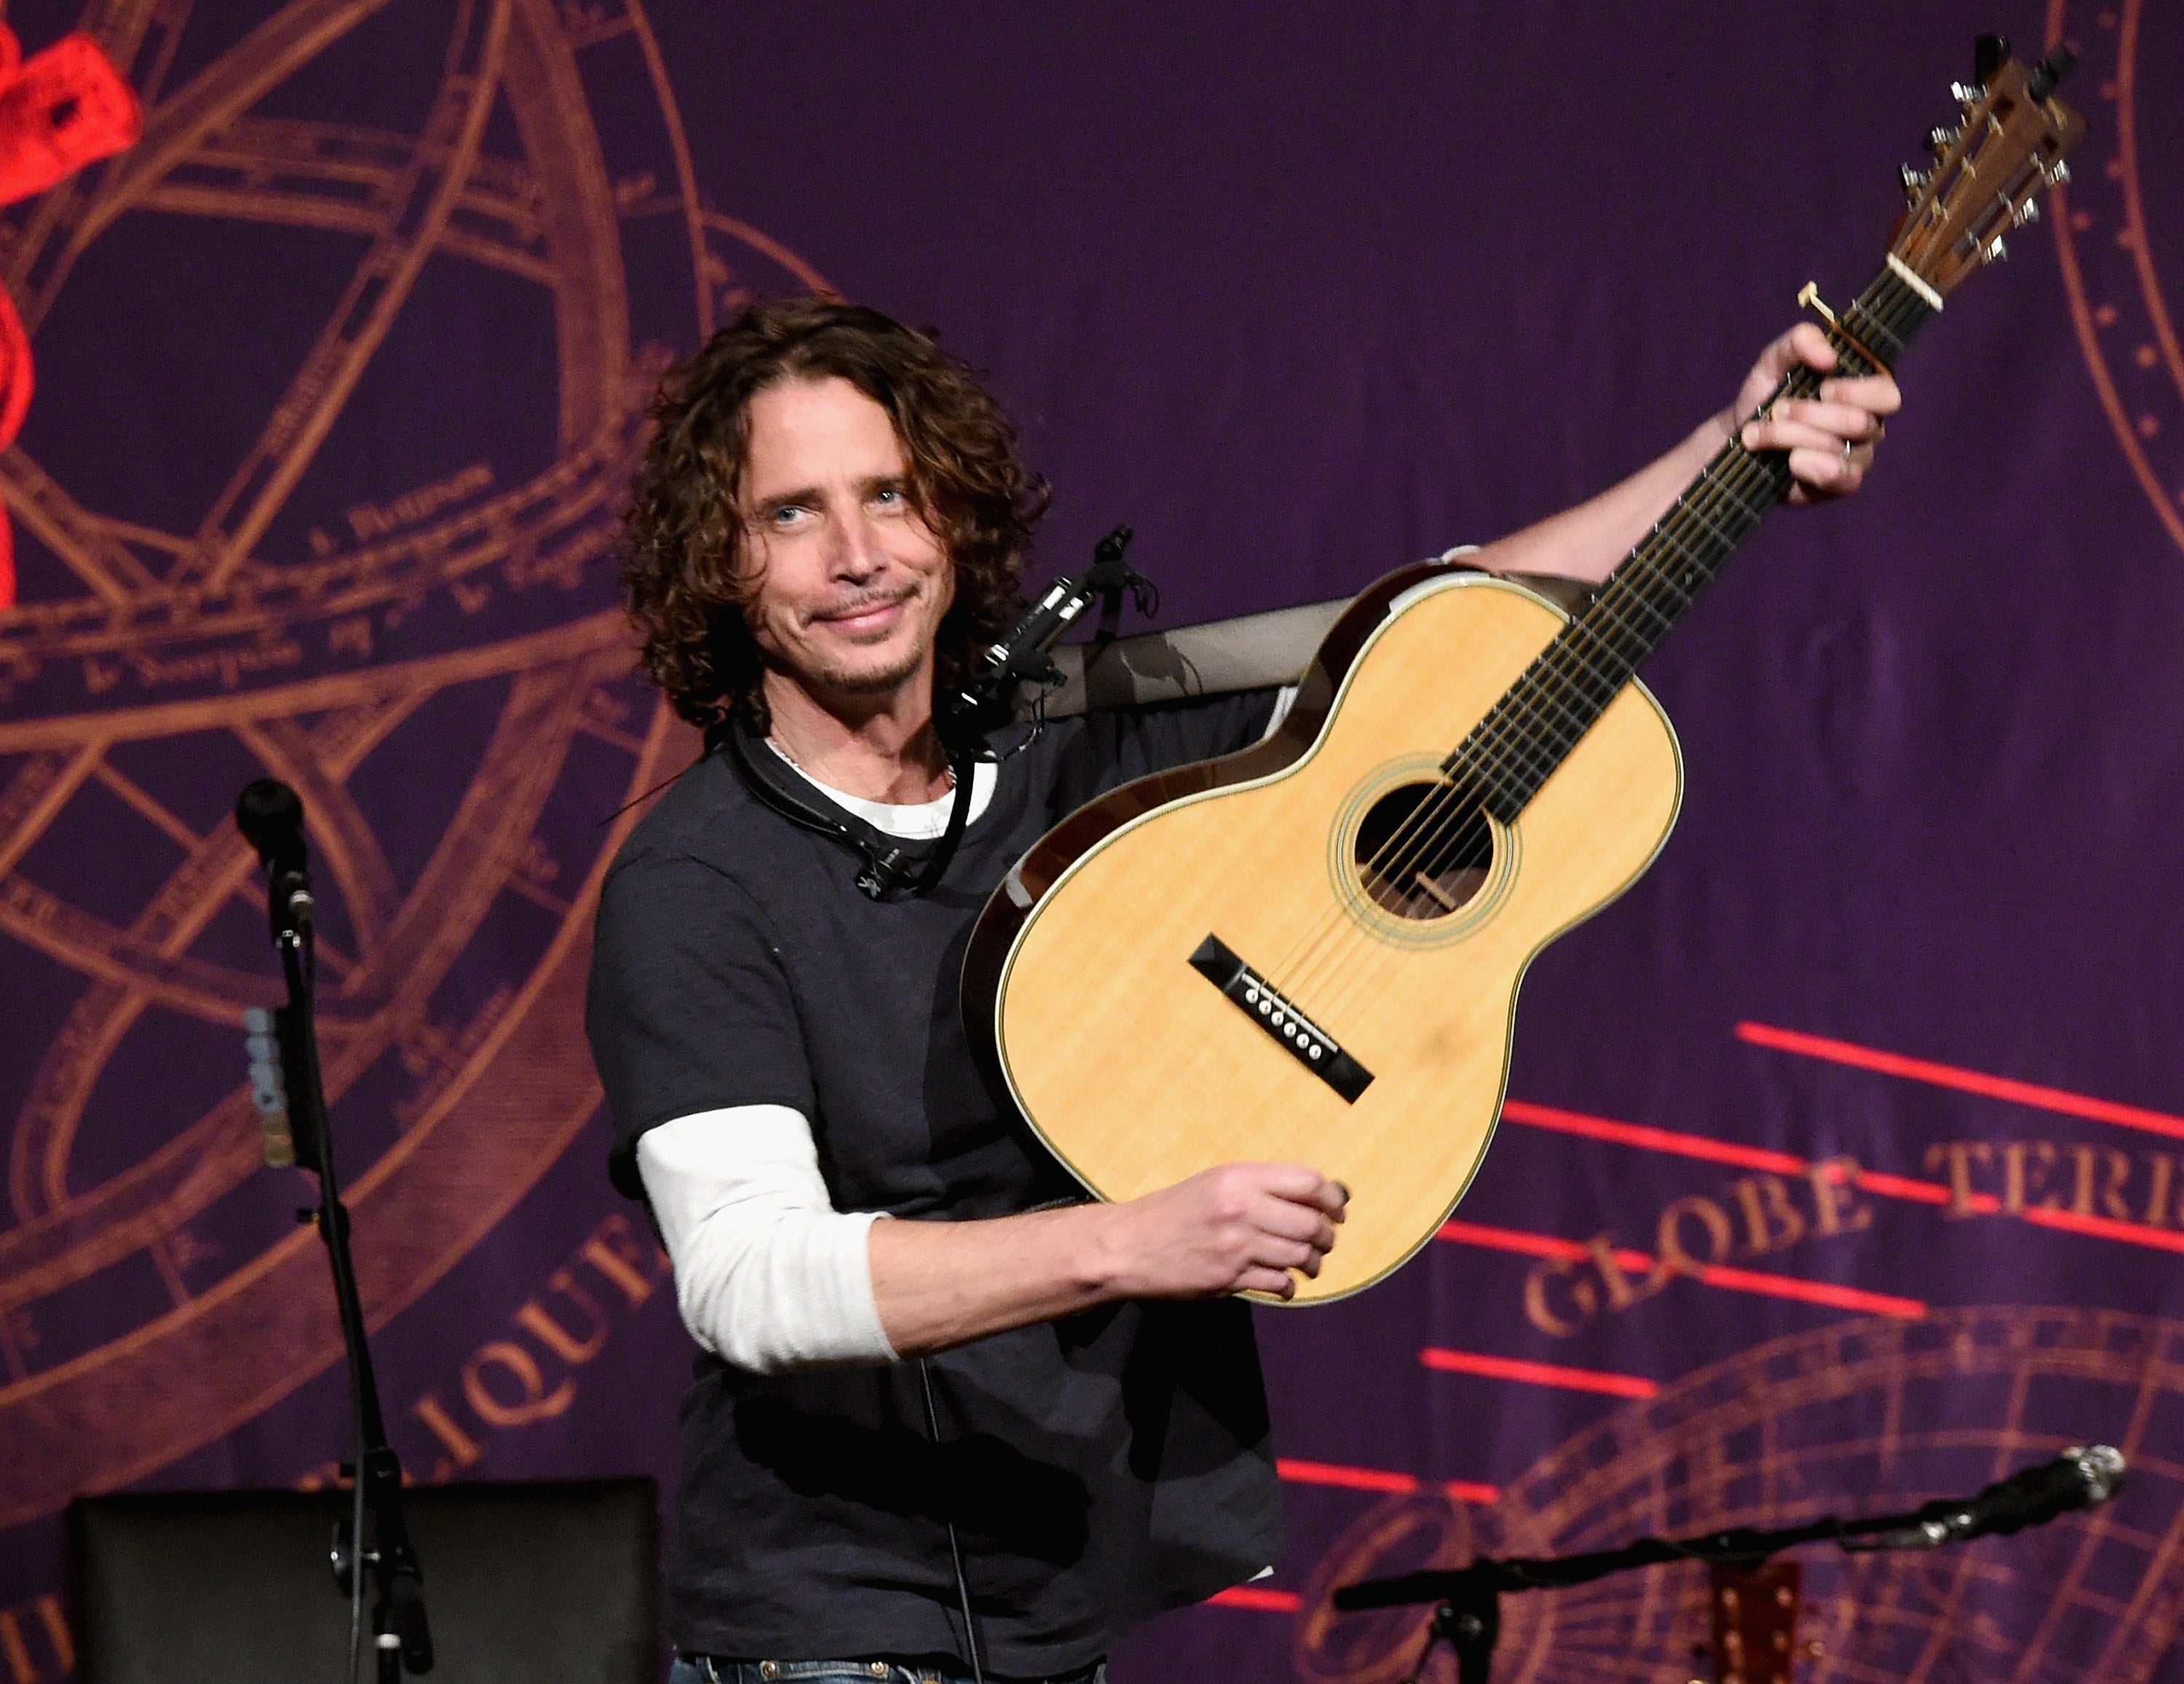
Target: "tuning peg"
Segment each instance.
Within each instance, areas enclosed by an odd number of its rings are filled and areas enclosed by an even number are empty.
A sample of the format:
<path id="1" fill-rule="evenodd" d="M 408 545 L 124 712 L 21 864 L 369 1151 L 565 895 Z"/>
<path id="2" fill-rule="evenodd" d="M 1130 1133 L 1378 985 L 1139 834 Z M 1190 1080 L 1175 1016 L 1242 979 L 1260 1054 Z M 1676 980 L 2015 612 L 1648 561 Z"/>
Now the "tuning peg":
<path id="1" fill-rule="evenodd" d="M 2046 177 L 2051 186 L 2060 187 L 2066 185 L 2070 179 L 2070 173 L 2065 162 L 2059 159 L 2045 170 Z"/>
<path id="2" fill-rule="evenodd" d="M 1953 128 L 1936 127 L 1930 131 L 1929 141 L 1930 147 L 1938 158 L 1947 153 L 1953 146 L 1963 131 L 1961 127 Z"/>
<path id="3" fill-rule="evenodd" d="M 1982 255 L 1982 262 L 1986 264 L 2006 260 L 2008 254 L 2003 238 L 1998 235 L 1985 249 Z"/>
<path id="4" fill-rule="evenodd" d="M 1907 203 L 1914 204 L 1930 181 L 1932 174 L 1930 170 L 1921 171 L 1907 164 L 1900 167 L 1901 180 Z"/>
<path id="5" fill-rule="evenodd" d="M 1964 115 L 1968 118 L 1984 97 L 1984 89 L 1979 86 L 1952 82 L 1949 92 Z"/>
<path id="6" fill-rule="evenodd" d="M 2021 226 L 2037 222 L 2041 216 L 2041 209 L 2036 202 L 2028 200 L 2013 214 L 2012 221 L 2013 226 Z"/>
<path id="7" fill-rule="evenodd" d="M 2052 95 L 2057 84 L 2075 65 L 2075 55 L 2067 45 L 2059 45 L 2037 64 L 2027 81 L 2027 93 L 2035 103 L 2043 103 Z"/>

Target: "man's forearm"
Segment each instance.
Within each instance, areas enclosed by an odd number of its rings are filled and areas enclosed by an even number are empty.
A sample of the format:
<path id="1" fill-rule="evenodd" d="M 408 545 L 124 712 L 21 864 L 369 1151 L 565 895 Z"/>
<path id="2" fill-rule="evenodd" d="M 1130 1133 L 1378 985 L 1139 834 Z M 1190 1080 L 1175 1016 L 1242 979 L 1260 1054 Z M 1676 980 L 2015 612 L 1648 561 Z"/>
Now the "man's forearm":
<path id="1" fill-rule="evenodd" d="M 1798 325 L 1763 349 L 1729 408 L 1704 422 L 1669 453 L 1605 493 L 1474 553 L 1473 562 L 1494 572 L 1557 575 L 1595 583 L 1604 581 L 1732 435 L 1733 426 L 1747 449 L 1783 453 L 1792 480 L 1786 499 L 1793 503 L 1828 500 L 1856 490 L 1872 462 L 1886 418 L 1897 411 L 1902 395 L 1888 375 L 1829 378 L 1819 384 L 1817 398 L 1769 399 L 1786 376 L 1800 367 L 1826 374 L 1839 368 L 1838 357 L 1817 327 L 1809 322 Z"/>
<path id="2" fill-rule="evenodd" d="M 1586 501 L 1489 544 L 1465 559 L 1496 573 L 1538 573 L 1598 583 L 1611 573 L 1727 440 L 1729 435 L 1722 418 L 1711 418 L 1672 449 L 1624 481 Z"/>
<path id="3" fill-rule="evenodd" d="M 1251 1291 L 1287 1297 L 1295 1291 L 1294 1270 L 1315 1276 L 1345 1215 L 1348 1193 L 1315 1170 L 1294 1164 L 1222 1165 L 1155 1193 L 1121 1203 L 1084 1205 L 978 1222 L 879 1221 L 872 1224 L 867 1239 L 875 1306 L 889 1344 L 901 1357 L 927 1353 L 1028 1323 L 1063 1316 L 1117 1298 L 1206 1298 Z"/>
<path id="4" fill-rule="evenodd" d="M 1080 1206 L 992 1219 L 963 1222 L 883 1220 L 872 1224 L 868 1241 L 875 1303 L 889 1341 L 902 1358 L 926 1354 L 1002 1330 L 1084 1310 L 1115 1296 L 1116 1273 L 1100 1243 L 1100 1230 L 1107 1207 Z"/>

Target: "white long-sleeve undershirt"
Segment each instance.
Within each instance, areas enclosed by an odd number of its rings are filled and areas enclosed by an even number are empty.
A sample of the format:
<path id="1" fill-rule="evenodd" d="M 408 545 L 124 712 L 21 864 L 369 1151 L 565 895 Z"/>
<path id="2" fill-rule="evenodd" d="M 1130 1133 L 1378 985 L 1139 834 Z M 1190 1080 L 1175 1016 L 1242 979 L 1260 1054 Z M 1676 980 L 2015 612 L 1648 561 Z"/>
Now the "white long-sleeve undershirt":
<path id="1" fill-rule="evenodd" d="M 877 1213 L 835 1212 L 820 1174 L 811 1129 L 800 1111 L 779 1105 L 750 1105 L 683 1116 L 646 1131 L 637 1145 L 639 1173 L 674 1268 L 678 1306 L 684 1324 L 699 1344 L 737 1367 L 765 1374 L 822 1364 L 886 1363 L 897 1357 L 880 1321 L 872 1285 L 866 1233 Z"/>
<path id="2" fill-rule="evenodd" d="M 810 1121 L 792 1107 L 748 1104 L 685 1115 L 648 1129 L 637 1142 L 637 1167 L 673 1267 L 681 1317 L 696 1342 L 736 1367 L 766 1374 L 808 1367 L 889 1363 L 899 1359 L 879 1317 L 871 1273 L 868 1234 L 878 1213 L 834 1210 L 820 1171 Z M 932 839 L 944 831 L 953 793 L 926 804 L 888 804 L 851 796 L 797 769 L 832 801 L 883 832 L 907 839 Z M 982 761 L 974 766 L 968 822 L 976 822 L 993 800 L 998 767 Z M 1296 692 L 1293 685 L 1280 691 L 1266 733 L 1279 726 Z"/>

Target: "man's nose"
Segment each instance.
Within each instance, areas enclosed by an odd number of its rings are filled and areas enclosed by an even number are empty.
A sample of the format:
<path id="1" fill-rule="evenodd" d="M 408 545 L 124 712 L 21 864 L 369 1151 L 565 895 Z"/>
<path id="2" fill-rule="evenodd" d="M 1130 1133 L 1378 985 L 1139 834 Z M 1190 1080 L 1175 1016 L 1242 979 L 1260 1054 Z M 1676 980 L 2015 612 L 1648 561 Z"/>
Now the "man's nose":
<path id="1" fill-rule="evenodd" d="M 889 558 L 881 544 L 878 525 L 861 505 L 844 517 L 830 523 L 830 572 L 843 578 L 864 579 L 884 568 Z"/>

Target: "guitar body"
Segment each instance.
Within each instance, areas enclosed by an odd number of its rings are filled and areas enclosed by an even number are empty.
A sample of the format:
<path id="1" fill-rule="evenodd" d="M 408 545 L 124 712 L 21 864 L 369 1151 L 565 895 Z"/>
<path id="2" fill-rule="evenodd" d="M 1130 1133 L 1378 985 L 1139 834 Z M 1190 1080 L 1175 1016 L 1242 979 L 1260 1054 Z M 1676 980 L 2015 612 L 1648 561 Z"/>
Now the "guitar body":
<path id="1" fill-rule="evenodd" d="M 1295 1302 L 1339 1298 L 1381 1279 L 1427 1243 L 1468 1185 L 1488 1147 L 1505 1090 L 1517 990 L 1529 961 L 1547 942 L 1612 901 L 1645 869 L 1666 839 L 1681 799 L 1680 755 L 1667 717 L 1647 691 L 1633 683 L 1611 702 L 1509 827 L 1492 822 L 1491 859 L 1410 892 L 1374 873 L 1429 829 L 1441 762 L 1567 623 L 1562 611 L 1529 589 L 1474 572 L 1427 568 L 1394 576 L 1363 596 L 1332 632 L 1283 732 L 1242 755 L 1127 785 L 1073 816 L 1028 855 L 981 917 L 966 965 L 965 1006 L 970 1030 L 1043 1140 L 1095 1195 L 1119 1202 L 1229 1161 L 1292 1161 L 1312 1165 L 1351 1190 L 1348 1219 L 1320 1277 L 1299 1280 Z M 1234 959 L 1253 977 L 1223 973 Z"/>

